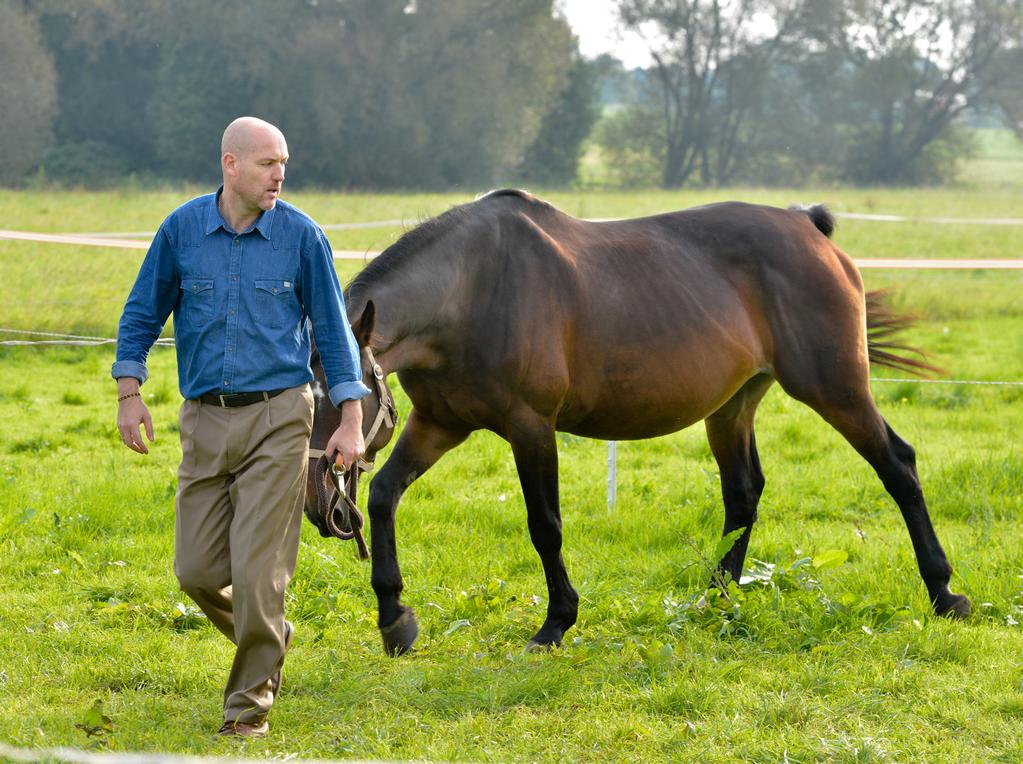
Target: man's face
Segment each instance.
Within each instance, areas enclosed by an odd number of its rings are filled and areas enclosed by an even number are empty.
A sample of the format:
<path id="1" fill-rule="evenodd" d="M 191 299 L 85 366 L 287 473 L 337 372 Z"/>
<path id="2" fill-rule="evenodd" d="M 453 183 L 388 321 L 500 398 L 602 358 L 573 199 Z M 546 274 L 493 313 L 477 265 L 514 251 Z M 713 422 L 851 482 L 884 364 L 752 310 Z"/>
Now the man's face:
<path id="1" fill-rule="evenodd" d="M 285 167 L 289 157 L 286 141 L 281 134 L 270 130 L 259 130 L 252 138 L 252 143 L 236 155 L 229 155 L 228 165 L 232 172 L 232 181 L 233 191 L 252 210 L 269 210 L 274 207 L 279 196 L 285 176 Z"/>

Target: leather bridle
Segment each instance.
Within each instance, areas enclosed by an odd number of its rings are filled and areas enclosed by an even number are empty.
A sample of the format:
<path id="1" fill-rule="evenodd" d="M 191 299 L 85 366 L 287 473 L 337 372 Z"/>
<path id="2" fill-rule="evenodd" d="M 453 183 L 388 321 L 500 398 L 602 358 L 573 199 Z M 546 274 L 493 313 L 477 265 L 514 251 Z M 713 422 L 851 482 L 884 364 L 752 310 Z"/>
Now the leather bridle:
<path id="1" fill-rule="evenodd" d="M 323 449 L 309 448 L 309 458 L 317 460 L 314 468 L 318 500 L 317 513 L 322 524 L 314 521 L 323 536 L 331 536 L 344 540 L 355 539 L 358 546 L 358 554 L 361 559 L 369 559 L 369 553 L 362 531 L 365 520 L 356 503 L 359 476 L 374 469 L 374 463 L 361 458 L 351 468 L 330 463 Z M 384 371 L 376 361 L 371 349 L 367 346 L 361 350 L 373 372 L 374 385 L 378 406 L 376 415 L 368 431 L 364 432 L 364 443 L 369 448 L 383 427 L 392 431 L 398 424 L 398 412 L 386 383 Z"/>

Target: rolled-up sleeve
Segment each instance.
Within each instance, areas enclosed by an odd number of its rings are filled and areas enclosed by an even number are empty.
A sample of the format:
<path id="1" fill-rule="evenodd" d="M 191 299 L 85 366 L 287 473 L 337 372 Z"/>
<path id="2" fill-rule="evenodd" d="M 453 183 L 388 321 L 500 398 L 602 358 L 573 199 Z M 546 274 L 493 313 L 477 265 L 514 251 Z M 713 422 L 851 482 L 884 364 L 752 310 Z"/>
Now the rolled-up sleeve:
<path id="1" fill-rule="evenodd" d="M 328 395 L 332 403 L 339 407 L 343 401 L 361 398 L 371 392 L 363 383 L 359 349 L 348 322 L 339 281 L 333 263 L 333 253 L 325 236 L 321 233 L 302 251 L 302 269 L 301 288 L 303 304 L 312 324 L 313 332 L 328 385 Z"/>
<path id="2" fill-rule="evenodd" d="M 157 233 L 147 253 L 125 305 L 118 327 L 116 358 L 111 370 L 112 377 L 135 377 L 143 384 L 149 376 L 146 361 L 149 351 L 158 338 L 178 298 L 178 278 L 175 266 L 172 246 L 164 224 Z"/>

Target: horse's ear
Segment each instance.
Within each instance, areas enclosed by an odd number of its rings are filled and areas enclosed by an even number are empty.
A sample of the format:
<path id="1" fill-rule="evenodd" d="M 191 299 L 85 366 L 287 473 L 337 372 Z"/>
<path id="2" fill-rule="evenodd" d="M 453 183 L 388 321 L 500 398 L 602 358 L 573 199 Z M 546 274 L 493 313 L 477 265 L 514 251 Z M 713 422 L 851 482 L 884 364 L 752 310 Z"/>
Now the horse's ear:
<path id="1" fill-rule="evenodd" d="M 375 313 L 375 308 L 374 304 L 370 299 L 366 304 L 360 317 L 351 323 L 352 330 L 359 347 L 366 347 L 369 343 L 370 338 L 374 327 Z"/>

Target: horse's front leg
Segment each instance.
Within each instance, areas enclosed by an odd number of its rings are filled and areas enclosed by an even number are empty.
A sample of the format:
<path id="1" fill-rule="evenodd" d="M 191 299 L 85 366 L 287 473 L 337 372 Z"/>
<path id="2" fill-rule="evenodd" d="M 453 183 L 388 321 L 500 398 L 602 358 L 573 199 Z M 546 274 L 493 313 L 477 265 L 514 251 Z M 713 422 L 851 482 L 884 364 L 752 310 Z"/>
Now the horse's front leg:
<path id="1" fill-rule="evenodd" d="M 378 598 L 378 623 L 386 652 L 394 657 L 410 650 L 418 635 L 418 624 L 413 610 L 400 602 L 403 584 L 397 557 L 394 519 L 399 500 L 407 488 L 445 453 L 459 444 L 468 436 L 468 431 L 454 432 L 437 424 L 413 410 L 391 454 L 371 484 L 368 507 L 371 535 L 372 586 Z"/>
<path id="2" fill-rule="evenodd" d="M 527 649 L 547 648 L 553 645 L 560 645 L 564 634 L 576 622 L 578 607 L 578 595 L 571 585 L 561 556 L 562 534 L 559 501 L 558 474 L 558 458 L 555 433 L 552 425 L 538 416 L 525 416 L 519 418 L 509 429 L 507 436 L 512 448 L 527 510 L 527 520 L 531 540 L 540 557 L 546 579 L 549 600 L 546 621 L 528 643 Z"/>

